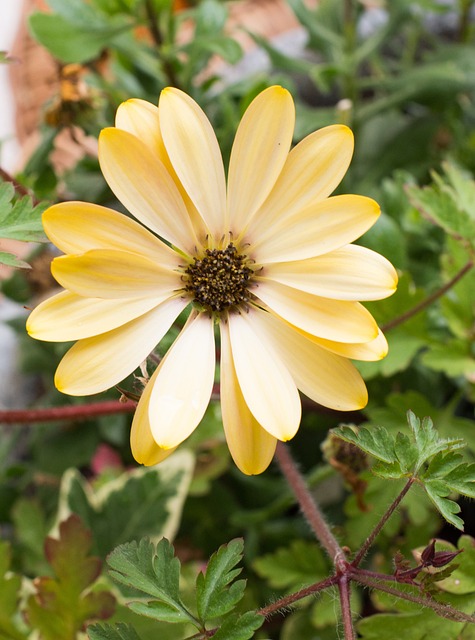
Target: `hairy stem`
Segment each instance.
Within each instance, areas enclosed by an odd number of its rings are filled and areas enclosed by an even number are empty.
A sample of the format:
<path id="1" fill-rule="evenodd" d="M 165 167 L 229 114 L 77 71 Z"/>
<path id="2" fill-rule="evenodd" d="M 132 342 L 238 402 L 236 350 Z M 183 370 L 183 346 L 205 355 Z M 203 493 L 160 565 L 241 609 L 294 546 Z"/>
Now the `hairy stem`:
<path id="1" fill-rule="evenodd" d="M 406 483 L 402 490 L 388 508 L 361 547 L 357 553 L 351 564 L 352 567 L 357 567 L 373 544 L 375 540 L 393 513 L 397 508 L 411 487 L 415 479 L 411 477 Z"/>
<path id="2" fill-rule="evenodd" d="M 444 285 L 432 294 L 410 309 L 392 320 L 381 326 L 381 331 L 386 332 L 402 324 L 428 307 L 435 301 L 442 296 L 454 286 L 473 266 L 473 261 L 470 260 Z"/>
<path id="3" fill-rule="evenodd" d="M 355 630 L 353 625 L 350 598 L 350 581 L 347 575 L 344 575 L 339 578 L 338 586 L 339 590 L 341 609 L 342 620 L 345 640 L 355 640 L 356 638 Z"/>
<path id="4" fill-rule="evenodd" d="M 333 562 L 337 570 L 346 564 L 345 554 L 330 529 L 320 510 L 308 488 L 304 479 L 300 473 L 291 455 L 288 447 L 279 441 L 276 450 L 276 459 L 282 472 L 294 494 L 302 511 L 315 535 L 322 546 L 328 554 Z"/>
<path id="5" fill-rule="evenodd" d="M 257 613 L 266 617 L 268 617 L 281 610 L 284 610 L 291 606 L 296 602 L 310 595 L 312 595 L 324 590 L 337 584 L 340 579 L 340 576 L 331 576 L 323 580 L 277 600 L 271 604 L 258 610 Z"/>
<path id="6" fill-rule="evenodd" d="M 136 409 L 136 404 L 132 402 L 112 401 L 105 401 L 91 404 L 79 405 L 71 405 L 59 407 L 54 407 L 42 409 L 18 410 L 12 410 L 0 411 L 0 423 L 6 424 L 23 423 L 33 423 L 66 420 L 83 420 L 98 416 L 132 412 Z"/>
<path id="7" fill-rule="evenodd" d="M 382 583 L 368 577 L 357 568 L 350 571 L 352 579 L 361 584 L 390 594 L 395 596 L 431 609 L 436 612 L 439 616 L 458 622 L 464 622 L 475 623 L 475 617 L 455 609 L 448 605 L 440 603 L 433 599 L 419 596 L 406 592 Z"/>

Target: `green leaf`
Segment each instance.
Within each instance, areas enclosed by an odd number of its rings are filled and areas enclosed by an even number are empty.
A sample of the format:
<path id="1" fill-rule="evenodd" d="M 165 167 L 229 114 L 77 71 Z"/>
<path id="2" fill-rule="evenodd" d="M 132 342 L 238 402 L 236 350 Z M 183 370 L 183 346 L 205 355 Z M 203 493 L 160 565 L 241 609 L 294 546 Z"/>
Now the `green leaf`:
<path id="1" fill-rule="evenodd" d="M 327 576 L 329 568 L 328 563 L 317 543 L 300 540 L 296 540 L 288 547 L 280 548 L 276 552 L 259 557 L 254 561 L 253 566 L 258 575 L 267 580 L 272 588 L 284 588 L 288 590 L 296 590 Z"/>
<path id="2" fill-rule="evenodd" d="M 0 640 L 25 640 L 26 636 L 18 630 L 14 622 L 14 618 L 17 612 L 20 595 L 21 577 L 10 572 L 10 562 L 11 552 L 9 544 L 4 541 L 0 541 L 0 600 L 1 604 L 0 611 Z"/>
<path id="3" fill-rule="evenodd" d="M 197 593 L 197 608 L 199 617 L 204 625 L 208 620 L 228 614 L 243 597 L 246 582 L 242 580 L 230 584 L 241 571 L 241 568 L 235 568 L 236 564 L 241 561 L 244 545 L 242 539 L 236 539 L 221 547 L 210 557 L 205 573 L 199 573 L 196 581 Z"/>
<path id="4" fill-rule="evenodd" d="M 227 617 L 218 630 L 213 636 L 213 640 L 249 640 L 254 637 L 254 632 L 262 626 L 265 620 L 264 617 L 252 611 L 250 611 L 241 615 L 235 614 Z"/>
<path id="5" fill-rule="evenodd" d="M 460 510 L 459 505 L 448 497 L 453 491 L 475 498 L 475 464 L 462 463 L 462 457 L 452 452 L 465 446 L 464 441 L 459 438 L 441 439 L 430 418 L 424 418 L 422 422 L 409 410 L 407 417 L 412 433 L 412 440 L 399 432 L 395 437 L 389 434 L 387 430 L 380 427 L 371 430 L 364 427 L 357 428 L 343 427 L 333 430 L 334 435 L 354 444 L 379 460 L 378 464 L 373 467 L 372 472 L 381 477 L 396 478 L 411 477 L 421 483 L 430 499 L 444 518 L 459 529 L 463 529 L 463 521 L 456 515 Z"/>
<path id="6" fill-rule="evenodd" d="M 457 558 L 457 568 L 454 569 L 449 577 L 437 582 L 437 587 L 446 592 L 454 594 L 464 594 L 475 593 L 475 539 L 467 535 L 461 535 L 457 543 L 457 549 L 463 551 Z M 445 541 L 437 541 L 436 550 L 445 550 L 454 551 L 456 550 L 454 546 Z"/>
<path id="7" fill-rule="evenodd" d="M 379 460 L 390 464 L 397 461 L 397 457 L 394 448 L 394 439 L 384 427 L 377 427 L 370 429 L 363 427 L 357 429 L 347 426 L 343 426 L 332 430 L 333 434 L 347 442 L 353 443 L 365 452 Z"/>
<path id="8" fill-rule="evenodd" d="M 149 603 L 134 602 L 129 605 L 131 609 L 137 613 L 168 622 L 177 623 L 189 621 L 195 622 L 194 618 L 180 599 L 179 590 L 180 562 L 174 555 L 173 547 L 165 538 L 155 547 L 148 539 L 142 539 L 139 543 L 133 542 L 120 546 L 111 553 L 107 560 L 108 564 L 112 570 L 110 574 L 116 581 L 138 590 L 155 599 Z"/>
<path id="9" fill-rule="evenodd" d="M 128 471 L 105 483 L 95 490 L 76 469 L 67 470 L 62 479 L 59 504 L 59 515 L 61 519 L 70 513 L 77 513 L 92 531 L 96 552 L 104 558 L 113 548 L 122 543 L 146 536 L 156 541 L 164 537 L 173 538 L 178 527 L 184 502 L 192 475 L 195 459 L 189 451 L 183 450 L 178 452 L 158 466 L 149 468 L 143 467 Z"/>
<path id="10" fill-rule="evenodd" d="M 36 593 L 28 598 L 26 614 L 29 622 L 41 635 L 42 640 L 70 640 L 86 623 L 95 619 L 102 619 L 112 616 L 116 601 L 110 592 L 90 589 L 100 573 L 102 561 L 98 558 L 89 556 L 91 544 L 91 535 L 77 516 L 71 516 L 59 526 L 59 539 L 48 537 L 45 543 L 45 553 L 54 573 L 54 577 L 40 577 L 35 580 Z"/>
<path id="11" fill-rule="evenodd" d="M 50 51 L 53 56 L 64 63 L 83 63 L 98 58 L 102 51 L 111 45 L 116 36 L 131 28 L 130 24 L 109 25 L 102 28 L 96 28 L 92 25 L 77 25 L 60 16 L 43 13 L 33 13 L 29 19 L 30 29 L 35 39 Z"/>
<path id="12" fill-rule="evenodd" d="M 8 252 L 0 251 L 0 263 L 8 267 L 25 269 L 29 269 L 32 267 L 28 263 L 20 259 L 13 254 Z"/>
<path id="13" fill-rule="evenodd" d="M 43 230 L 41 219 L 41 215 L 47 206 L 47 204 L 43 203 L 33 206 L 31 198 L 28 196 L 23 197 L 13 202 L 15 194 L 14 186 L 8 182 L 4 182 L 0 184 L 0 238 L 11 239 L 32 242 L 46 242 L 47 240 Z"/>
<path id="14" fill-rule="evenodd" d="M 87 629 L 89 640 L 140 640 L 139 636 L 130 624 L 119 623 L 113 626 L 111 625 L 100 625 L 98 624 L 90 626 Z"/>

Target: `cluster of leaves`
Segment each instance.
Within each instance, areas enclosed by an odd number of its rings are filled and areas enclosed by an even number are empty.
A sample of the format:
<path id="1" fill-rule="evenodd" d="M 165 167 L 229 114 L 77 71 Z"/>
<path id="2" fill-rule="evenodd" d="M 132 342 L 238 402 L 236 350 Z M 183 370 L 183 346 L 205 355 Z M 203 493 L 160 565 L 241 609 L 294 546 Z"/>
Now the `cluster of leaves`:
<path id="1" fill-rule="evenodd" d="M 107 558 L 112 577 L 120 583 L 144 593 L 147 600 L 133 600 L 127 605 L 134 612 L 157 620 L 197 629 L 199 638 L 209 637 L 211 629 L 213 637 L 222 640 L 247 640 L 253 637 L 254 633 L 264 622 L 264 618 L 252 611 L 241 614 L 235 612 L 235 608 L 244 595 L 246 580 L 235 580 L 242 570 L 235 567 L 242 557 L 243 541 L 237 539 L 223 546 L 211 556 L 204 571 L 199 573 L 196 580 L 196 599 L 195 612 L 185 605 L 180 594 L 180 560 L 175 556 L 173 546 L 164 537 L 156 547 L 144 538 L 139 544 L 133 543 L 120 546 Z M 113 640 L 119 638 L 126 640 L 135 640 L 138 636 L 132 628 L 120 626 L 115 628 L 95 626 L 89 630 L 90 640 Z"/>

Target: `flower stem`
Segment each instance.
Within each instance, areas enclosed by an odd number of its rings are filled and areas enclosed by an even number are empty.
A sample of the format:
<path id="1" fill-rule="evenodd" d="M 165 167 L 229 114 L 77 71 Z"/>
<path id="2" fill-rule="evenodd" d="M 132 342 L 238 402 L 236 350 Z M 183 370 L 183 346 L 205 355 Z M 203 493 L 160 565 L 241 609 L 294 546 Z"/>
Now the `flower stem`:
<path id="1" fill-rule="evenodd" d="M 129 413 L 135 410 L 136 404 L 132 402 L 112 401 L 106 401 L 91 404 L 79 405 L 71 405 L 41 409 L 19 410 L 12 410 L 0 411 L 0 423 L 4 424 L 45 422 L 65 420 L 83 420 L 98 416 L 115 414 L 120 413 Z"/>
<path id="2" fill-rule="evenodd" d="M 385 512 L 375 527 L 371 532 L 357 553 L 350 565 L 355 568 L 359 565 L 379 534 L 382 529 L 393 513 L 399 505 L 411 487 L 414 481 L 412 476 L 407 482 L 401 491 Z"/>
<path id="3" fill-rule="evenodd" d="M 392 320 L 381 326 L 381 331 L 386 332 L 402 324 L 425 309 L 426 308 L 452 288 L 465 274 L 469 272 L 474 265 L 473 261 L 469 260 L 447 283 L 412 308 Z"/>
<path id="4" fill-rule="evenodd" d="M 306 519 L 318 540 L 330 557 L 334 564 L 337 571 L 346 564 L 345 554 L 330 529 L 320 510 L 308 488 L 303 477 L 300 473 L 291 455 L 288 446 L 278 441 L 276 451 L 276 459 L 282 472 L 294 494 Z"/>

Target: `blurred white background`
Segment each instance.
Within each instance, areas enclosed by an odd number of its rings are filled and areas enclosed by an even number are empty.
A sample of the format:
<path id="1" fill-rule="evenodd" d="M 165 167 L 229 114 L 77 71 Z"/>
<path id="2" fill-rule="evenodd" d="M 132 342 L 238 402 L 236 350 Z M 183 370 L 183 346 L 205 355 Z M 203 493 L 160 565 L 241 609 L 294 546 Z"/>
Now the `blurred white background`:
<path id="1" fill-rule="evenodd" d="M 15 134 L 13 104 L 11 89 L 9 81 L 7 65 L 1 64 L 0 67 L 0 166 L 8 171 L 14 171 L 18 156 L 18 148 L 15 139 Z M 0 51 L 10 51 L 17 30 L 22 8 L 22 0 L 0 0 Z"/>

